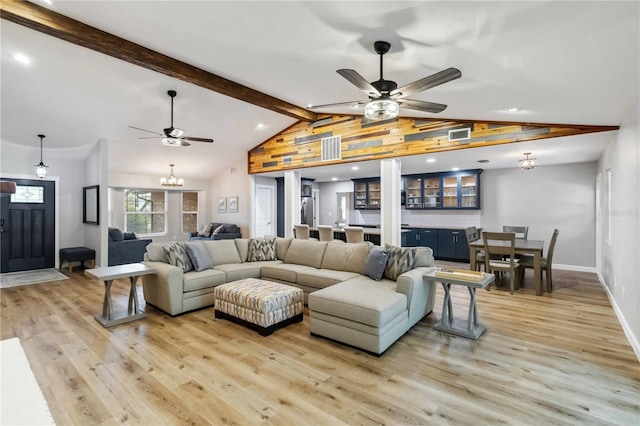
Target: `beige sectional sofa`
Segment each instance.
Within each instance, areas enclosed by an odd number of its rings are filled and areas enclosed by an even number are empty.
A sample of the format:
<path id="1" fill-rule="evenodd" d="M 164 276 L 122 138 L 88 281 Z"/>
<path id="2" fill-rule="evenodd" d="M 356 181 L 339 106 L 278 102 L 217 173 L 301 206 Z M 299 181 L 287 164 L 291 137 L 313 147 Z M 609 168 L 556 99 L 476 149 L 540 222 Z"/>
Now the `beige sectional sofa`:
<path id="1" fill-rule="evenodd" d="M 150 260 L 149 251 L 145 256 L 145 263 L 156 268 L 157 272 L 143 277 L 143 289 L 146 302 L 172 315 L 214 305 L 213 290 L 217 285 L 246 278 L 259 278 L 302 288 L 309 307 L 311 333 L 358 347 L 379 355 L 417 322 L 433 309 L 436 286 L 423 280 L 423 275 L 434 268 L 431 248 L 415 248 L 415 267 L 399 275 L 395 281 L 385 278 L 377 281 L 363 274 L 372 244 L 368 243 L 349 244 L 341 242 L 324 242 L 276 237 L 276 260 L 248 261 L 250 239 L 201 241 L 211 258 L 213 268 L 200 271 L 183 272 L 183 268 L 163 262 Z"/>

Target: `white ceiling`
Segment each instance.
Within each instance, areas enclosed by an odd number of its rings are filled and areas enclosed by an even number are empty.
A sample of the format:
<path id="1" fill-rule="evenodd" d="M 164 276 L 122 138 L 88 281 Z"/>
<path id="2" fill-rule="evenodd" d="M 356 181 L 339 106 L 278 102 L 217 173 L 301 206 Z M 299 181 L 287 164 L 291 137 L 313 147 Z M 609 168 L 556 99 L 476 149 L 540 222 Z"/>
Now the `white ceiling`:
<path id="1" fill-rule="evenodd" d="M 619 125 L 640 96 L 640 2 L 306 2 L 54 1 L 49 9 L 299 106 L 364 99 L 363 94 L 334 71 L 341 68 L 353 68 L 370 81 L 378 80 L 378 58 L 371 47 L 376 40 L 388 40 L 393 46 L 385 58 L 385 78 L 403 85 L 451 66 L 462 70 L 462 78 L 418 94 L 411 98 L 448 104 L 448 109 L 437 115 L 402 109 L 402 116 L 570 124 Z M 109 141 L 110 171 L 164 175 L 172 161 L 179 177 L 212 177 L 243 160 L 247 151 L 293 123 L 293 119 L 130 64 L 51 37 L 3 20 L 1 24 L 2 143 L 39 147 L 38 133 L 45 133 L 45 155 L 85 156 L 100 138 Z M 605 133 L 435 154 L 438 162 L 428 165 L 421 156 L 402 159 L 402 172 L 440 171 L 455 166 L 462 168 L 513 168 L 524 152 L 532 152 L 542 165 L 596 160 L 616 132 Z M 157 140 L 137 140 L 146 133 L 127 128 L 133 126 L 159 131 L 170 124 L 168 89 L 176 89 L 174 124 L 190 136 L 214 138 L 214 144 L 194 143 L 189 148 L 166 148 Z M 321 180 L 356 177 L 350 166 L 306 169 L 303 175 Z M 378 163 L 362 163 L 358 176 L 378 175 Z M 19 51 L 33 59 L 28 67 L 16 62 L 12 56 Z M 321 112 L 354 113 L 351 108 L 337 108 Z M 519 106 L 518 113 L 506 113 L 504 107 Z M 478 159 L 488 159 L 491 163 L 479 164 Z"/>

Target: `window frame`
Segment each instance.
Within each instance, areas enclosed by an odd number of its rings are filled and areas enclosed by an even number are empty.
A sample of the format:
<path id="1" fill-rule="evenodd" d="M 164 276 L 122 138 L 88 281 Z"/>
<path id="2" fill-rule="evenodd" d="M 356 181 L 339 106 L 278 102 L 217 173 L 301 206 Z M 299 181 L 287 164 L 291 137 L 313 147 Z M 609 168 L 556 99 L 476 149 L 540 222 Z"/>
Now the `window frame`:
<path id="1" fill-rule="evenodd" d="M 189 235 L 191 231 L 184 231 L 184 214 L 196 214 L 196 229 L 193 231 L 197 231 L 200 217 L 199 211 L 200 203 L 199 191 L 192 190 L 194 191 L 181 191 L 180 196 L 180 229 L 182 235 Z M 196 206 L 197 210 L 191 211 L 184 210 L 184 193 L 196 193 Z"/>
<path id="2" fill-rule="evenodd" d="M 124 225 L 125 232 L 130 232 L 127 227 L 128 225 L 127 220 L 128 214 L 145 215 L 155 215 L 164 214 L 164 232 L 156 233 L 138 233 L 139 236 L 146 237 L 159 237 L 168 235 L 168 191 L 164 190 L 133 188 L 124 188 L 123 197 Z M 143 192 L 145 193 L 160 192 L 164 194 L 164 210 L 156 212 L 127 212 L 127 195 L 129 191 Z"/>

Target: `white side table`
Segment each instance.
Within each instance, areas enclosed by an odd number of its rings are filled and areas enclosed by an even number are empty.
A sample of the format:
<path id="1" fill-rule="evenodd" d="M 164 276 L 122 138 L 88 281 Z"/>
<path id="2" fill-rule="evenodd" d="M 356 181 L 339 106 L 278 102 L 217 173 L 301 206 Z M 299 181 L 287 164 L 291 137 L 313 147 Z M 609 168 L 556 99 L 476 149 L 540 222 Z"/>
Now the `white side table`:
<path id="1" fill-rule="evenodd" d="M 96 315 L 95 318 L 102 326 L 106 328 L 147 317 L 145 312 L 139 310 L 136 288 L 136 283 L 139 276 L 155 273 L 156 269 L 141 263 L 135 263 L 108 267 L 104 267 L 85 270 L 85 274 L 92 276 L 104 282 L 105 290 L 102 315 Z M 126 315 L 117 317 L 114 316 L 110 290 L 113 280 L 121 278 L 129 278 L 131 287 L 129 294 L 128 309 Z"/>
<path id="2" fill-rule="evenodd" d="M 436 276 L 437 270 L 423 276 L 428 281 L 440 282 L 445 292 L 443 304 L 441 320 L 433 326 L 434 329 L 463 337 L 474 339 L 478 339 L 482 333 L 486 330 L 486 327 L 478 322 L 478 316 L 476 300 L 476 289 L 486 287 L 495 280 L 495 274 L 483 273 L 481 281 L 472 281 L 461 278 L 446 277 Z M 450 289 L 452 284 L 465 286 L 468 288 L 470 297 L 468 315 L 467 320 L 455 318 L 453 314 Z"/>

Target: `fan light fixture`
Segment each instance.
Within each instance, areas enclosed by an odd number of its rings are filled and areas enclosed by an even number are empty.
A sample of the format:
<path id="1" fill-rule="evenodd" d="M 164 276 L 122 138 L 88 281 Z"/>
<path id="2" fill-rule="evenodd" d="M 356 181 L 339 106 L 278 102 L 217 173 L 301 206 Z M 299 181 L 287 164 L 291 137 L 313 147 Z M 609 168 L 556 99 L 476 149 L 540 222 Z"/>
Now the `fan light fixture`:
<path id="1" fill-rule="evenodd" d="M 525 170 L 529 170 L 533 169 L 537 167 L 537 159 L 535 158 L 529 158 L 530 152 L 526 152 L 528 153 L 523 153 L 526 157 L 525 159 L 519 160 L 519 165 L 520 169 Z"/>
<path id="2" fill-rule="evenodd" d="M 376 99 L 369 102 L 365 105 L 364 114 L 367 119 L 374 120 L 384 120 L 394 118 L 398 115 L 399 111 L 399 105 L 396 101 L 389 99 Z"/>
<path id="3" fill-rule="evenodd" d="M 35 165 L 37 177 L 41 178 L 45 178 L 47 174 L 47 172 L 48 166 L 43 163 L 43 139 L 46 135 L 39 134 L 38 136 L 40 139 L 40 152 L 41 156 L 39 164 Z"/>
<path id="4" fill-rule="evenodd" d="M 181 141 L 179 138 L 169 137 L 165 137 L 163 138 L 162 139 L 162 144 L 166 146 L 173 147 L 179 147 L 183 145 L 181 145 Z"/>
<path id="5" fill-rule="evenodd" d="M 174 164 L 170 164 L 170 173 L 168 178 L 161 178 L 160 182 L 162 186 L 175 187 L 179 187 L 184 185 L 184 180 L 182 179 L 178 179 L 175 177 L 173 167 L 174 169 Z"/>

